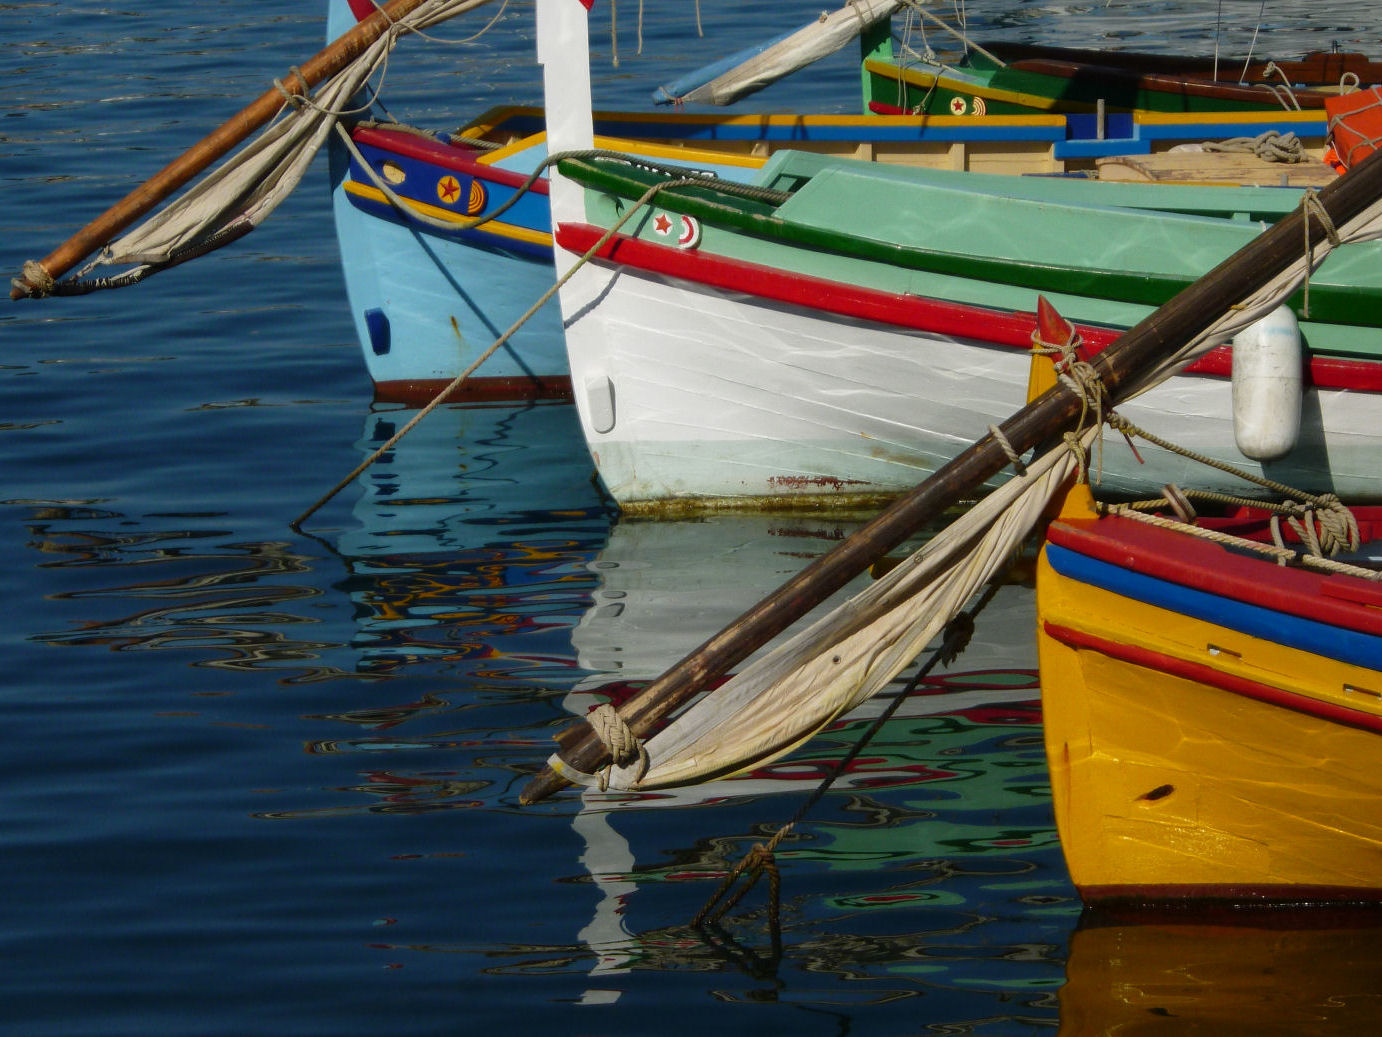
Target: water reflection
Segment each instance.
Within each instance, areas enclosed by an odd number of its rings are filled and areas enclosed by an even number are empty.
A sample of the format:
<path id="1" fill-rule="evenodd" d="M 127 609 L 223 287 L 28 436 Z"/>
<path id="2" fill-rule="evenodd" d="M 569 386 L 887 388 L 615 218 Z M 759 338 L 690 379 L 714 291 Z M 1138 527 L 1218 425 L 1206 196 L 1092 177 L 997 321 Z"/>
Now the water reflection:
<path id="1" fill-rule="evenodd" d="M 66 623 L 33 638 L 49 645 L 179 653 L 192 666 L 291 683 L 349 678 L 277 707 L 246 700 L 234 719 L 294 724 L 255 760 L 279 801 L 253 815 L 276 834 L 310 818 L 377 840 L 376 819 L 442 820 L 429 842 L 383 838 L 389 861 L 430 860 L 447 869 L 442 885 L 477 889 L 488 857 L 507 861 L 516 830 L 539 842 L 545 873 L 514 869 L 492 893 L 498 899 L 557 897 L 555 939 L 536 944 L 479 903 L 421 935 L 402 904 L 378 948 L 391 955 L 463 955 L 492 976 L 561 981 L 582 1004 L 630 1003 L 696 975 L 694 994 L 728 1002 L 784 1002 L 850 1021 L 853 1009 L 902 1005 L 898 1028 L 1004 1033 L 1041 1028 L 1079 1035 L 1124 1030 L 1371 1033 L 1378 1021 L 1378 926 L 1083 923 L 1055 841 L 1041 737 L 1029 586 L 1006 586 L 980 618 L 972 646 L 955 664 L 922 680 L 858 756 L 847 755 L 890 698 L 873 700 L 789 758 L 698 789 L 635 795 L 569 794 L 541 811 L 517 812 L 516 788 L 550 750 L 549 735 L 572 713 L 629 694 L 854 528 L 837 519 L 723 516 L 696 522 L 615 522 L 594 484 L 568 407 L 454 408 L 436 413 L 358 483 L 335 528 L 303 541 L 241 538 L 222 516 L 133 516 L 91 501 L 28 502 L 28 538 Z M 688 922 L 733 866 L 795 818 L 777 853 L 782 895 L 774 917 L 765 883 L 753 888 L 715 928 L 693 929 Z M 362 457 L 410 414 L 380 410 L 365 419 Z M 797 820 L 802 804 L 829 777 L 832 789 Z"/>
<path id="2" fill-rule="evenodd" d="M 1360 1035 L 1378 1032 L 1382 1017 L 1382 916 L 1377 911 L 1247 911 L 1240 916 L 1181 923 L 1173 919 L 1132 924 L 1090 917 L 1072 937 L 1066 984 L 1060 993 L 1061 1037 L 1116 1033 L 1248 1035 Z"/>
<path id="3" fill-rule="evenodd" d="M 236 543 L 228 530 L 144 529 L 122 513 L 71 503 L 33 503 L 28 525 L 30 547 L 45 556 L 38 568 L 55 570 L 109 568 L 120 582 L 97 586 L 90 575 L 83 575 L 75 588 L 50 593 L 51 601 L 82 603 L 85 615 L 68 629 L 32 634 L 33 641 L 60 646 L 102 646 L 118 652 L 176 650 L 196 655 L 189 665 L 229 671 L 252 671 L 267 667 L 295 670 L 281 679 L 290 683 L 359 676 L 322 660 L 337 645 L 328 640 L 309 639 L 302 628 L 317 622 L 301 610 L 322 595 L 320 589 L 300 578 L 312 572 L 313 560 L 286 541 Z"/>

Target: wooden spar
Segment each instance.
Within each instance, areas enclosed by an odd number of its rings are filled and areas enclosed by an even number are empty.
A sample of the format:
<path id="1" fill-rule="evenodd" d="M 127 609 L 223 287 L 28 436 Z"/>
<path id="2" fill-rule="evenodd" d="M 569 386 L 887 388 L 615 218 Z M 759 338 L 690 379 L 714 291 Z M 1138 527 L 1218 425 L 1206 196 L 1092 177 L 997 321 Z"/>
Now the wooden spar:
<path id="1" fill-rule="evenodd" d="M 287 102 L 282 92 L 275 87 L 261 96 L 67 240 L 40 263 L 51 279 L 61 278 L 78 263 L 191 180 L 273 118 Z M 386 32 L 389 26 L 422 5 L 427 0 L 392 0 L 346 32 L 284 80 L 291 89 L 296 78 L 305 92 L 349 65 Z M 14 286 L 9 295 L 14 300 L 42 293 L 40 287 L 21 274 L 22 285 Z"/>
<path id="2" fill-rule="evenodd" d="M 977 441 L 831 551 L 822 556 L 677 663 L 622 706 L 619 714 L 632 733 L 642 739 L 679 707 L 948 508 L 972 493 L 1009 463 L 1005 450 L 991 433 Z M 1308 236 L 1311 246 L 1329 233 L 1316 214 L 1301 208 L 1290 214 L 1131 329 L 1091 360 L 1113 403 L 1120 402 L 1135 382 L 1301 256 Z M 1075 393 L 1058 384 L 1012 415 L 999 429 L 1019 455 L 1074 428 L 1084 404 Z M 1382 196 L 1382 154 L 1375 154 L 1318 193 L 1317 199 L 1336 227 L 1354 218 Z M 588 774 L 608 764 L 609 754 L 585 720 L 578 720 L 557 736 L 559 754 L 570 767 Z M 519 799 L 523 805 L 541 801 L 568 784 L 549 763 L 528 782 Z"/>

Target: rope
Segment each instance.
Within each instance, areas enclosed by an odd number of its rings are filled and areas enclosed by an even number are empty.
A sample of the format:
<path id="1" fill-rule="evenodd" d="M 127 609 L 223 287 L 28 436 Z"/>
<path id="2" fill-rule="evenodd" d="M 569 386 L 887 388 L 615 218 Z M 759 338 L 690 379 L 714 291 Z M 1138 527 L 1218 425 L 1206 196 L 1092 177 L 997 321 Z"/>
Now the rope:
<path id="1" fill-rule="evenodd" d="M 923 8 L 918 0 L 899 0 L 902 4 L 919 14 L 922 18 L 927 19 L 957 38 L 968 48 L 982 55 L 990 61 L 1000 67 L 1006 67 L 1006 63 L 973 41 L 963 29 L 957 29 L 936 15 Z M 963 19 L 963 13 L 959 15 Z"/>
<path id="2" fill-rule="evenodd" d="M 1269 544 L 1159 515 L 1141 511 L 1127 504 L 1097 504 L 1100 512 L 1134 520 L 1160 528 L 1170 529 L 1220 544 L 1274 558 L 1281 564 L 1296 563 L 1329 572 L 1349 575 L 1382 583 L 1382 572 L 1338 561 L 1323 554 L 1324 549 L 1334 553 L 1343 548 L 1357 549 L 1358 544 L 1356 519 L 1336 498 L 1333 506 L 1321 517 L 1312 507 L 1287 520 L 1306 546 L 1305 552 L 1286 547 L 1278 529 L 1273 529 L 1274 543 Z M 1336 540 L 1335 535 L 1342 528 L 1344 539 Z M 1348 539 L 1350 528 L 1354 539 Z M 1274 516 L 1272 521 L 1275 525 L 1279 520 Z"/>
<path id="3" fill-rule="evenodd" d="M 1310 315 L 1309 304 L 1310 274 L 1314 266 L 1313 255 L 1313 246 L 1310 239 L 1310 223 L 1309 216 L 1314 215 L 1325 231 L 1331 246 L 1336 248 L 1340 243 L 1340 236 L 1328 212 L 1319 199 L 1317 190 L 1307 187 L 1303 192 L 1301 203 L 1302 214 L 1307 218 L 1302 220 L 1304 239 L 1304 252 L 1306 259 L 1305 274 L 1303 282 L 1302 317 L 1308 320 Z"/>
<path id="4" fill-rule="evenodd" d="M 1202 146 L 1205 151 L 1216 152 L 1249 153 L 1262 160 L 1270 162 L 1297 163 L 1304 162 L 1308 158 L 1303 143 L 1294 132 L 1281 133 L 1273 129 L 1253 137 L 1237 137 L 1215 142 L 1205 142 Z"/>
<path id="5" fill-rule="evenodd" d="M 1275 72 L 1282 78 L 1284 85 L 1280 86 L 1264 82 L 1259 85 L 1270 91 L 1281 105 L 1288 110 L 1301 110 L 1301 106 L 1293 91 L 1291 83 L 1286 73 L 1272 60 L 1264 69 L 1263 73 L 1264 79 Z"/>
<path id="6" fill-rule="evenodd" d="M 1004 452 L 1012 466 L 1019 476 L 1025 475 L 1027 470 L 1025 465 L 1007 437 L 997 425 L 991 424 L 987 428 L 990 434 Z"/>
<path id="7" fill-rule="evenodd" d="M 609 778 L 614 766 L 626 767 L 636 762 L 640 765 L 635 780 L 641 780 L 649 766 L 649 755 L 643 744 L 630 730 L 614 706 L 608 703 L 602 703 L 589 712 L 586 718 L 595 734 L 609 752 L 612 762 L 601 772 L 600 792 L 607 791 Z"/>

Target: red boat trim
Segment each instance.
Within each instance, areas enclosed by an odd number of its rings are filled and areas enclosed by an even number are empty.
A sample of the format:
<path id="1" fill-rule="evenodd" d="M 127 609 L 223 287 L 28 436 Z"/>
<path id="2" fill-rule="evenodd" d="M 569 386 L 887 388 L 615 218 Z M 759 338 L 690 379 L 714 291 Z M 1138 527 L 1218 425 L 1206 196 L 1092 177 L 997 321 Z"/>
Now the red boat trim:
<path id="1" fill-rule="evenodd" d="M 471 377 L 446 396 L 446 402 L 469 402 L 547 400 L 572 401 L 573 397 L 569 375 L 537 377 Z M 416 406 L 421 406 L 431 402 L 450 385 L 452 379 L 385 380 L 374 384 L 374 401 Z"/>
<path id="2" fill-rule="evenodd" d="M 1044 621 L 1043 630 L 1048 636 L 1072 648 L 1093 651 L 1123 662 L 1199 683 L 1207 686 L 1356 729 L 1382 734 L 1382 716 L 1319 700 L 1297 693 L 1226 673 L 1207 665 L 1184 660 L 1159 652 L 1110 640 L 1088 632 Z"/>
<path id="3" fill-rule="evenodd" d="M 1379 590 L 1376 584 L 1358 577 L 1276 565 L 1273 559 L 1239 554 L 1211 541 L 1114 515 L 1095 520 L 1081 521 L 1059 520 L 1051 523 L 1045 534 L 1052 543 L 1111 565 L 1232 600 L 1374 636 L 1382 636 L 1382 610 L 1371 607 Z M 1377 508 L 1354 508 L 1364 537 L 1373 532 Z"/>
<path id="4" fill-rule="evenodd" d="M 1000 310 L 866 288 L 691 249 L 677 248 L 616 234 L 595 254 L 599 258 L 641 271 L 678 278 L 724 290 L 853 318 L 1028 350 L 1036 325 L 1035 314 Z M 1331 358 L 1311 359 L 1305 383 L 1313 387 L 1382 393 L 1382 362 Z M 606 232 L 601 228 L 585 223 L 562 223 L 556 228 L 555 239 L 559 246 L 577 255 L 585 255 Z M 1220 346 L 1183 369 L 1185 373 L 1227 378 L 1231 370 L 1231 350 Z M 1077 324 L 1087 355 L 1097 354 L 1119 337 L 1118 329 Z"/>
<path id="5" fill-rule="evenodd" d="M 484 153 L 472 148 L 448 145 L 436 140 L 409 133 L 369 127 L 356 127 L 351 135 L 355 142 L 395 153 L 401 156 L 425 162 L 493 183 L 514 188 L 520 187 L 529 180 L 527 176 L 477 161 L 475 157 Z M 528 189 L 537 194 L 548 195 L 549 183 L 546 177 L 538 177 Z"/>

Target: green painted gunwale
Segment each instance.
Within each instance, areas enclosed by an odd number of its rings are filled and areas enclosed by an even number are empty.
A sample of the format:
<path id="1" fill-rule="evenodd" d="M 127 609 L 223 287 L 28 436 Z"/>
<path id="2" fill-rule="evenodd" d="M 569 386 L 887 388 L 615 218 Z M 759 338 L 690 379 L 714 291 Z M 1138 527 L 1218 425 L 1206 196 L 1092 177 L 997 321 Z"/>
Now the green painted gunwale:
<path id="1" fill-rule="evenodd" d="M 833 173 L 858 179 L 867 190 L 849 192 L 876 212 L 879 232 L 898 238 L 924 238 L 926 226 L 904 226 L 886 204 L 887 192 L 911 192 L 942 175 L 929 171 L 881 169 L 870 164 L 782 152 L 764 168 L 760 178 L 764 184 L 787 183 L 800 185 L 765 200 L 748 199 L 712 185 L 669 189 L 658 194 L 654 204 L 694 217 L 704 225 L 765 243 L 1011 288 L 1151 307 L 1159 306 L 1193 282 L 1196 276 L 991 256 L 931 248 L 839 229 L 839 193 L 812 209 L 805 205 L 805 194 L 817 176 Z M 1308 341 L 1317 354 L 1382 356 L 1382 336 L 1375 334 L 1382 311 L 1382 266 L 1374 246 L 1353 246 L 1353 256 L 1336 253 L 1311 279 Z M 1088 223 L 1099 218 L 1115 228 L 1122 220 L 1156 219 L 1171 206 L 1188 206 L 1196 212 L 1214 208 L 1205 192 L 1224 192 L 1220 217 L 1176 215 L 1165 227 L 1220 235 L 1222 254 L 1199 269 L 1207 270 L 1258 232 L 1240 216 L 1251 210 L 1274 219 L 1290 209 L 1273 188 L 1194 188 L 1187 192 L 1168 185 L 1150 185 L 1137 193 L 1122 191 L 1123 205 L 1072 208 L 1071 241 L 1088 243 Z M 607 158 L 562 160 L 561 172 L 596 193 L 616 200 L 616 207 L 639 198 L 653 185 L 671 178 L 669 174 Z M 977 189 L 971 192 L 1002 214 L 1007 201 L 997 182 L 1016 182 L 1025 202 L 1046 206 L 1040 197 L 1048 188 L 1065 206 L 1075 185 L 1041 178 L 964 175 Z M 1298 292 L 1290 302 L 1303 322 L 1303 294 Z M 1155 192 L 1163 192 L 1164 205 L 1154 207 Z M 1352 327 L 1367 334 L 1345 334 Z M 1142 185 L 1097 185 L 1126 188 Z M 1127 204 L 1140 200 L 1141 209 Z"/>

